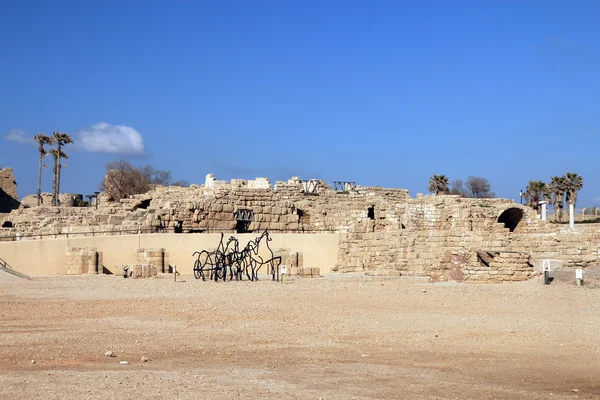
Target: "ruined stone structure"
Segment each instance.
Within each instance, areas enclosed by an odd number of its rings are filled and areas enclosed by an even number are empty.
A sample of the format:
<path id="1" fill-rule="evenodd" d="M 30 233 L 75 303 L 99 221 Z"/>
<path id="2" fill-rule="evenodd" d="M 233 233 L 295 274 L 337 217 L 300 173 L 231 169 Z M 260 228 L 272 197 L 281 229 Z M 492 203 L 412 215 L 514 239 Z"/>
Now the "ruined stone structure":
<path id="1" fill-rule="evenodd" d="M 136 266 L 147 265 L 153 266 L 158 273 L 168 273 L 168 255 L 163 248 L 141 248 L 136 250 Z"/>
<path id="2" fill-rule="evenodd" d="M 59 196 L 59 202 L 60 207 L 78 207 L 82 205 L 84 201 L 82 194 L 77 194 L 61 193 Z M 21 205 L 24 207 L 36 207 L 38 199 L 36 195 L 32 194 L 26 196 L 21 199 Z M 41 205 L 52 205 L 52 194 L 44 191 L 41 195 Z"/>
<path id="3" fill-rule="evenodd" d="M 452 280 L 461 281 L 484 282 L 519 281 L 526 280 L 536 275 L 537 271 L 531 263 L 531 257 L 529 253 L 501 250 L 496 251 L 476 251 L 476 260 L 470 259 L 474 254 L 470 252 L 448 251 L 441 264 L 446 267 L 433 272 L 432 276 L 432 280 Z"/>
<path id="4" fill-rule="evenodd" d="M 102 194 L 98 197 L 98 207 L 37 207 L 16 210 L 0 218 L 0 223 L 7 225 L 0 233 L 11 240 L 17 232 L 26 240 L 57 234 L 82 234 L 86 235 L 161 232 L 186 233 L 220 231 L 233 232 L 256 232 L 267 229 L 273 232 L 337 233 L 339 238 L 338 272 L 362 272 L 378 275 L 428 275 L 435 279 L 450 279 L 488 282 L 527 279 L 538 274 L 540 259 L 558 259 L 568 266 L 586 266 L 597 262 L 599 255 L 600 231 L 595 224 L 578 225 L 574 231 L 563 225 L 541 221 L 532 210 L 505 199 L 471 199 L 448 195 L 410 197 L 407 190 L 357 186 L 348 182 L 337 183 L 333 189 L 323 181 L 305 181 L 295 178 L 272 185 L 268 179 L 219 181 L 210 173 L 203 185 L 193 185 L 189 188 L 163 187 L 113 203 Z M 307 274 L 296 260 L 295 274 Z M 311 276 L 319 271 L 310 270 Z"/>
<path id="5" fill-rule="evenodd" d="M 15 177 L 11 168 L 4 168 L 0 170 L 0 213 L 7 213 L 19 207 L 19 198 L 17 194 L 17 183 Z"/>
<path id="6" fill-rule="evenodd" d="M 303 256 L 302 252 L 295 252 L 288 249 L 275 249 L 273 255 L 281 257 L 281 264 L 287 266 L 287 274 L 290 276 L 298 276 L 307 278 L 310 277 L 317 277 L 321 276 L 320 268 L 316 267 L 312 267 L 304 266 Z"/>
<path id="7" fill-rule="evenodd" d="M 70 247 L 65 249 L 65 253 L 66 273 L 69 275 L 94 274 L 103 274 L 102 265 L 102 252 L 98 252 L 95 248 L 76 248 Z"/>

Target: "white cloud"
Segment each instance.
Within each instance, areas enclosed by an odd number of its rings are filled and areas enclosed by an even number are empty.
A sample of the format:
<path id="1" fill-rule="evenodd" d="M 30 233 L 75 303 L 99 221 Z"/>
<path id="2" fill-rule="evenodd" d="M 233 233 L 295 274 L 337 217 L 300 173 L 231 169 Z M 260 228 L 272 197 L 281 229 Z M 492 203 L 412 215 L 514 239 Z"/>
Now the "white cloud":
<path id="1" fill-rule="evenodd" d="M 145 154 L 146 150 L 143 137 L 135 128 L 124 125 L 115 125 L 102 122 L 77 132 L 74 142 L 78 149 L 91 152 L 100 152 L 118 154 L 125 154 L 134 155 Z"/>
<path id="2" fill-rule="evenodd" d="M 33 140 L 33 136 L 28 135 L 25 131 L 17 129 L 11 129 L 9 133 L 4 135 L 4 139 L 10 141 L 25 144 L 31 145 L 35 145 L 35 141 Z"/>

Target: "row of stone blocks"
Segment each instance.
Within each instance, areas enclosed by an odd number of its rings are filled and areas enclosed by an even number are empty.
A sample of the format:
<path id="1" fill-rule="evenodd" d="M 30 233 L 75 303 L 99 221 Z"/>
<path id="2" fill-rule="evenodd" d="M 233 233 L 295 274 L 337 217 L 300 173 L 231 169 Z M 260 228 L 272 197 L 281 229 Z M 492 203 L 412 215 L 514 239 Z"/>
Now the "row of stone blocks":
<path id="1" fill-rule="evenodd" d="M 127 271 L 125 275 L 128 277 L 131 277 L 135 279 L 144 278 L 148 278 L 157 276 L 158 272 L 158 268 L 154 265 L 150 264 L 137 264 L 132 266 L 128 265 L 122 265 L 121 268 Z"/>
<path id="2" fill-rule="evenodd" d="M 71 275 L 94 274 L 103 274 L 103 253 L 94 248 L 87 248 L 67 247 L 65 250 L 65 260 L 66 274 Z M 144 249 L 135 249 L 135 262 L 134 266 L 130 268 L 132 275 L 137 278 L 155 276 L 159 273 L 168 273 L 168 255 L 163 248 L 148 248 Z"/>
<path id="3" fill-rule="evenodd" d="M 285 265 L 289 268 L 298 267 L 303 267 L 303 254 L 300 252 L 293 252 L 286 249 L 275 249 L 273 252 L 275 256 L 281 257 L 281 265 Z"/>
<path id="4" fill-rule="evenodd" d="M 286 265 L 289 276 L 312 277 L 320 277 L 320 268 L 304 267 L 303 262 L 303 252 L 293 252 L 286 249 L 274 249 L 274 254 L 281 257 L 281 265 Z"/>
<path id="5" fill-rule="evenodd" d="M 151 266 L 155 269 L 157 273 L 168 273 L 168 253 L 166 253 L 164 248 L 141 248 L 135 250 L 135 260 L 134 275 L 135 273 L 135 269 L 139 266 L 147 265 Z M 155 273 L 153 276 L 157 274 Z"/>
<path id="6" fill-rule="evenodd" d="M 291 276 L 306 277 L 304 278 L 319 277 L 320 275 L 320 268 L 302 267 L 288 267 L 288 274 Z"/>
<path id="7" fill-rule="evenodd" d="M 69 247 L 65 249 L 65 260 L 66 274 L 71 275 L 94 274 L 103 274 L 103 253 L 96 251 L 96 248 L 83 248 Z"/>

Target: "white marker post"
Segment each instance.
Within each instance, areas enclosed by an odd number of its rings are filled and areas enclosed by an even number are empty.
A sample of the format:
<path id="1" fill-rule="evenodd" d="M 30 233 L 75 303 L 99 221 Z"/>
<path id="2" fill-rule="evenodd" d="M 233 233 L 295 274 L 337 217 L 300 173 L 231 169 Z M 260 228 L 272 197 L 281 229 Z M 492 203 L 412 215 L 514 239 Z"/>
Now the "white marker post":
<path id="1" fill-rule="evenodd" d="M 576 269 L 576 282 L 577 286 L 582 286 L 583 284 L 583 269 Z"/>
<path id="2" fill-rule="evenodd" d="M 550 261 L 548 260 L 543 260 L 542 263 L 542 267 L 544 275 L 544 283 L 545 285 L 549 285 L 550 281 L 549 277 L 550 267 Z"/>
<path id="3" fill-rule="evenodd" d="M 569 204 L 569 219 L 570 229 L 574 229 L 574 206 L 571 202 L 571 204 Z"/>
<path id="4" fill-rule="evenodd" d="M 541 204 L 542 209 L 541 213 L 541 217 L 544 222 L 547 218 L 547 201 L 540 201 L 539 204 Z"/>
<path id="5" fill-rule="evenodd" d="M 285 265 L 280 265 L 281 279 L 282 284 L 285 283 L 285 277 L 287 273 L 287 266 Z"/>

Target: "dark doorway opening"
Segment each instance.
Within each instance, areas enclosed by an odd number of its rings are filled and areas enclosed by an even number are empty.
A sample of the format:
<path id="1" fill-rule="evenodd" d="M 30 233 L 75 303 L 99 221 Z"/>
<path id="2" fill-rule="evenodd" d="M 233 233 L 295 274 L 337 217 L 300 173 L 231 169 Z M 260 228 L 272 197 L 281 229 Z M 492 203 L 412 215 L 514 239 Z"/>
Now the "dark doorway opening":
<path id="1" fill-rule="evenodd" d="M 182 233 L 183 231 L 183 221 L 177 221 L 177 225 L 174 229 L 174 233 Z"/>
<path id="2" fill-rule="evenodd" d="M 375 218 L 374 206 L 372 206 L 368 208 L 368 218 L 372 220 L 376 219 Z"/>
<path id="3" fill-rule="evenodd" d="M 237 233 L 248 233 L 253 232 L 249 229 L 250 225 L 254 219 L 254 215 L 253 210 L 243 209 L 238 209 L 234 214 L 234 218 L 236 221 L 236 229 L 235 227 Z"/>
<path id="4" fill-rule="evenodd" d="M 249 228 L 251 221 L 243 221 L 240 220 L 236 221 L 236 228 L 235 228 L 237 233 L 250 233 L 252 232 Z"/>
<path id="5" fill-rule="evenodd" d="M 305 224 L 309 224 L 310 222 L 310 217 L 308 213 L 300 209 L 297 209 L 296 212 L 299 218 L 299 223 Z"/>
<path id="6" fill-rule="evenodd" d="M 13 226 L 12 222 L 10 221 L 5 221 L 2 225 L 3 228 L 12 228 Z"/>
<path id="7" fill-rule="evenodd" d="M 139 205 L 134 206 L 134 211 L 137 209 L 147 209 L 150 205 L 151 199 L 141 201 Z"/>
<path id="8" fill-rule="evenodd" d="M 509 208 L 502 213 L 499 217 L 497 223 L 504 223 L 505 228 L 508 228 L 510 232 L 514 231 L 521 220 L 523 216 L 523 210 L 519 208 Z"/>

